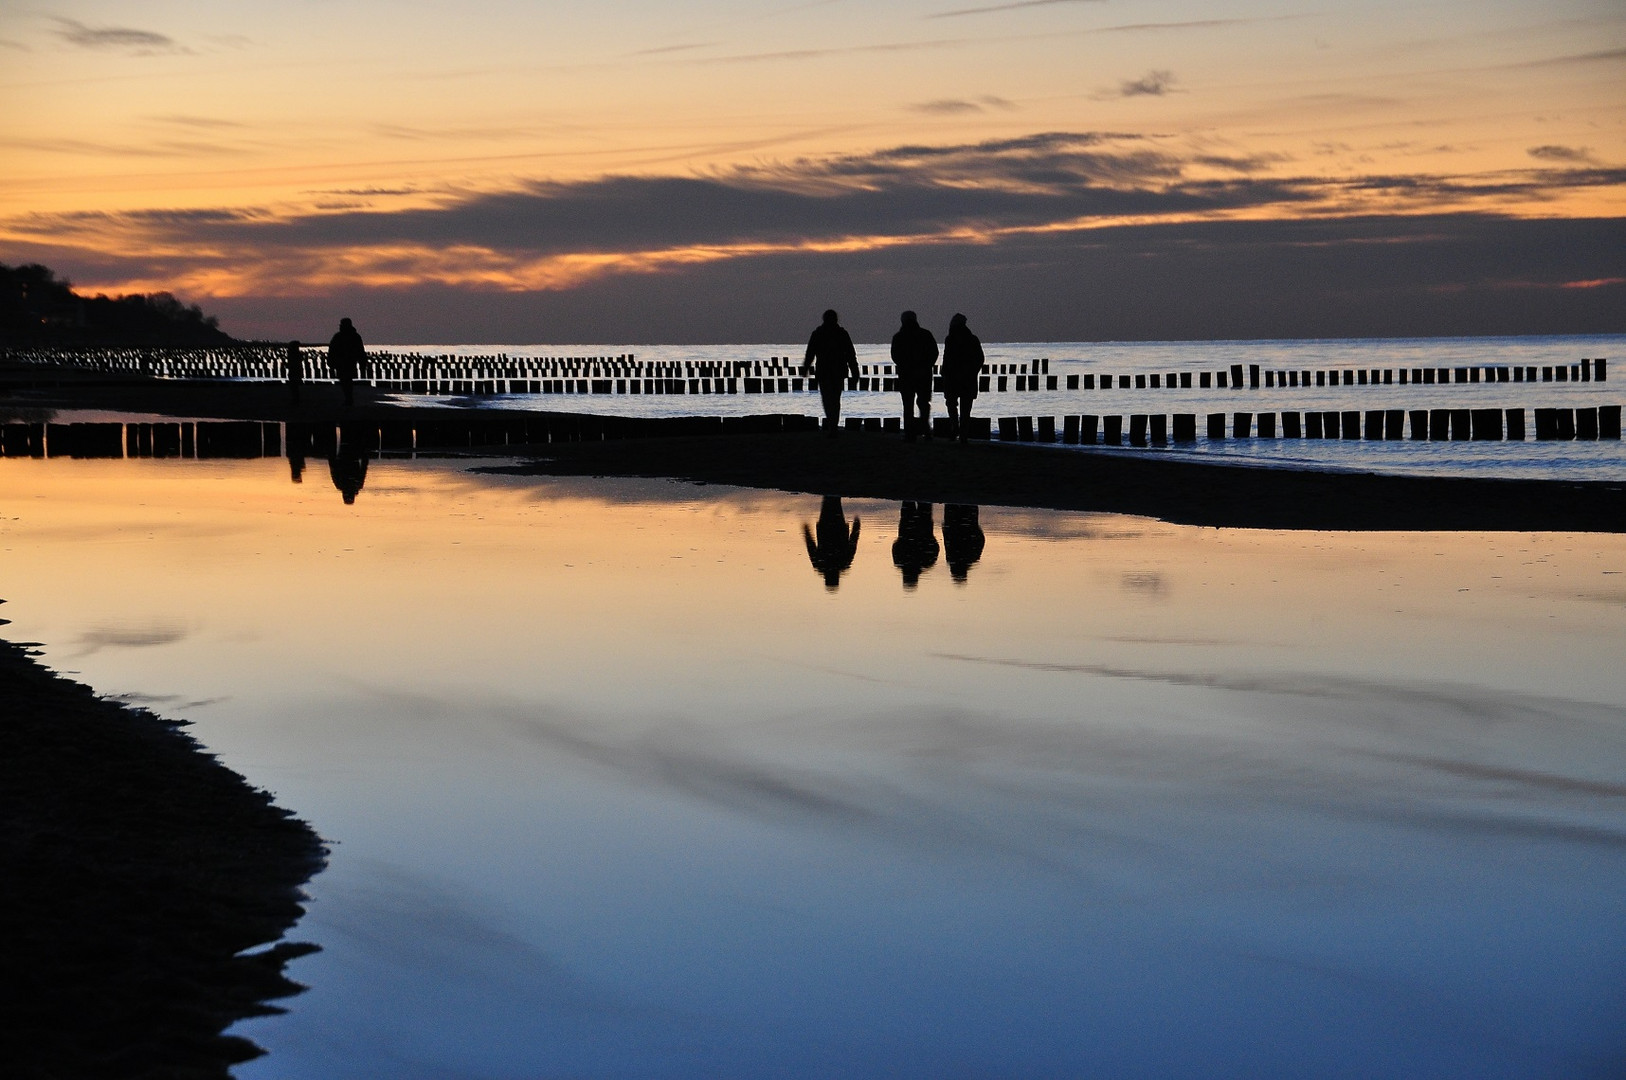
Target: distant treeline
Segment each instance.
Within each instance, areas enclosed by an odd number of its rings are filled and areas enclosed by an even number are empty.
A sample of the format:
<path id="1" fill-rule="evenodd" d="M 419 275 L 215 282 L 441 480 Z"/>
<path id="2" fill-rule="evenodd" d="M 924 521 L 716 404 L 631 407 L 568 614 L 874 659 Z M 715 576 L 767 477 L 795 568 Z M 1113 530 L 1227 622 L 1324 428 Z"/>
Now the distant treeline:
<path id="1" fill-rule="evenodd" d="M 218 328 L 216 317 L 205 316 L 197 305 L 186 305 L 167 292 L 139 295 L 84 297 L 73 291 L 70 282 L 39 263 L 12 267 L 0 263 L 0 345 L 206 346 L 231 344 L 235 339 Z"/>

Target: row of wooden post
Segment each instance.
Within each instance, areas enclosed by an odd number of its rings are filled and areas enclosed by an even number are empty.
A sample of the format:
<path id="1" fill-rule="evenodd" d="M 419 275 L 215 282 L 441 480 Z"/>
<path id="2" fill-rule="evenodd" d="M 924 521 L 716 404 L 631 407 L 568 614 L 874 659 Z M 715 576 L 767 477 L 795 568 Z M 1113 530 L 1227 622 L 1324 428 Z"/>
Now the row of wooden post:
<path id="1" fill-rule="evenodd" d="M 1522 441 L 1526 439 L 1526 409 L 1463 409 L 1208 413 L 1203 433 L 1210 441 L 1253 438 L 1449 441 Z M 1124 415 L 1083 415 L 1062 416 L 1059 430 L 1056 417 L 1003 417 L 997 422 L 1000 440 L 1141 446 L 1196 442 L 1198 435 L 1198 414 L 1130 414 L 1126 431 Z M 1538 440 L 1619 440 L 1621 436 L 1621 407 L 1617 405 L 1582 408 L 1535 408 L 1534 437 Z"/>

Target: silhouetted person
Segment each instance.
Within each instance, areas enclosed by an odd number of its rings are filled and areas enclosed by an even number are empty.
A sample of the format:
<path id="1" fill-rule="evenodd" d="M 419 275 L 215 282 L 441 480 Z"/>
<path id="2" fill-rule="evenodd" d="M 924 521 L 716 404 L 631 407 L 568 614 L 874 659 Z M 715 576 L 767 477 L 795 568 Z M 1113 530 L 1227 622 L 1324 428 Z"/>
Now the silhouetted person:
<path id="1" fill-rule="evenodd" d="M 860 531 L 860 520 L 855 516 L 849 529 L 845 518 L 841 498 L 824 495 L 815 532 L 804 523 L 803 528 L 804 539 L 810 561 L 814 569 L 823 576 L 827 590 L 834 592 L 838 587 L 841 574 L 849 569 L 855 557 Z"/>
<path id="2" fill-rule="evenodd" d="M 948 504 L 945 508 L 942 542 L 946 560 L 954 582 L 962 584 L 966 581 L 970 567 L 979 560 L 985 546 L 985 537 L 979 522 L 979 506 Z"/>
<path id="3" fill-rule="evenodd" d="M 897 375 L 897 386 L 902 398 L 904 438 L 913 442 L 917 432 L 915 414 L 918 406 L 920 428 L 928 441 L 932 436 L 930 422 L 931 400 L 933 377 L 938 351 L 936 339 L 929 331 L 919 325 L 915 311 L 904 311 L 901 316 L 901 325 L 891 342 L 891 356 Z"/>
<path id="4" fill-rule="evenodd" d="M 978 337 L 968 330 L 966 316 L 956 313 L 953 317 L 943 343 L 941 376 L 946 408 L 954 433 L 962 443 L 966 441 L 972 405 L 978 393 L 979 377 L 984 364 L 984 354 Z"/>
<path id="5" fill-rule="evenodd" d="M 296 405 L 300 403 L 303 378 L 303 364 L 300 341 L 290 341 L 287 348 L 286 363 L 286 376 L 290 394 L 291 402 Z"/>
<path id="6" fill-rule="evenodd" d="M 368 465 L 368 453 L 342 441 L 336 451 L 329 459 L 330 474 L 335 487 L 342 494 L 345 505 L 352 505 L 365 484 Z"/>
<path id="7" fill-rule="evenodd" d="M 302 478 L 306 463 L 306 458 L 304 452 L 290 447 L 288 457 L 292 482 L 296 484 L 302 483 Z"/>
<path id="8" fill-rule="evenodd" d="M 933 503 L 902 502 L 897 537 L 892 548 L 894 564 L 901 570 L 904 588 L 909 589 L 915 588 L 922 573 L 936 564 L 940 549 L 934 530 Z"/>
<path id="9" fill-rule="evenodd" d="M 827 438 L 836 438 L 840 417 L 840 402 L 844 379 L 849 376 L 855 379 L 860 376 L 855 349 L 847 331 L 839 325 L 837 312 L 832 309 L 824 312 L 821 325 L 814 330 L 810 338 L 804 359 L 804 365 L 811 364 L 820 389 L 823 405 Z"/>
<path id="10" fill-rule="evenodd" d="M 344 405 L 353 405 L 354 382 L 366 359 L 363 341 L 349 318 L 343 318 L 338 331 L 331 339 L 328 352 L 329 365 L 341 388 Z"/>

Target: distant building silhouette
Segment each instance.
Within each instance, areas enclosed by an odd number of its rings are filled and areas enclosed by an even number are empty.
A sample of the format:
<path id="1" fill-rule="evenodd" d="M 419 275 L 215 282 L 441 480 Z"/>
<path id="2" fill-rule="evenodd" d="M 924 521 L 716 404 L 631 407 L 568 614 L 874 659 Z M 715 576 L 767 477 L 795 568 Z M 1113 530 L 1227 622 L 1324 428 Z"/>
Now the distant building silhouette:
<path id="1" fill-rule="evenodd" d="M 934 531 L 934 507 L 932 503 L 906 501 L 901 504 L 897 538 L 892 547 L 893 562 L 900 569 L 905 590 L 915 588 L 922 573 L 936 564 L 941 549 Z"/>
<path id="2" fill-rule="evenodd" d="M 837 312 L 833 309 L 824 311 L 821 325 L 814 330 L 809 340 L 803 364 L 812 365 L 822 399 L 827 437 L 835 438 L 839 430 L 841 394 L 845 377 L 858 378 L 859 374 L 855 348 L 847 331 L 839 325 Z"/>
<path id="3" fill-rule="evenodd" d="M 979 507 L 975 505 L 947 504 L 945 508 L 942 540 L 945 558 L 954 581 L 963 585 L 966 581 L 970 567 L 979 561 L 985 545 L 985 537 L 979 522 Z"/>
<path id="4" fill-rule="evenodd" d="M 849 528 L 845 518 L 841 498 L 826 495 L 822 501 L 816 532 L 803 524 L 804 541 L 813 569 L 823 577 L 826 589 L 833 592 L 838 588 L 841 575 L 849 569 L 855 558 L 860 531 L 860 520 L 855 516 Z"/>

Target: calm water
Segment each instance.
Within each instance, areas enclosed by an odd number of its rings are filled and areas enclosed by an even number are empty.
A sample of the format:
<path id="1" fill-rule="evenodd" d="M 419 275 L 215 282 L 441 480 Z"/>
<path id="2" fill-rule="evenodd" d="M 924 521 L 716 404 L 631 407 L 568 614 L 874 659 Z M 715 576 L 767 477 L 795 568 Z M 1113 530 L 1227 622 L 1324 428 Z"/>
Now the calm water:
<path id="1" fill-rule="evenodd" d="M 1626 536 L 1284 533 L 1187 528 L 1128 518 L 980 509 L 976 527 L 933 508 L 933 547 L 891 502 L 845 501 L 840 529 L 861 521 L 848 570 L 820 499 L 661 483 L 492 479 L 446 463 L 375 461 L 349 508 L 316 463 L 295 486 L 284 462 L 0 460 L 0 589 L 12 639 L 45 642 L 46 660 L 98 688 L 194 721 L 199 738 L 336 843 L 298 935 L 324 947 L 292 968 L 311 989 L 286 1014 L 240 1027 L 271 1052 L 241 1077 L 810 1077 L 1621 1076 L 1626 1054 Z M 831 591 L 810 562 L 805 525 L 839 581 Z"/>
<path id="2" fill-rule="evenodd" d="M 1284 467 L 1306 466 L 1413 474 L 1501 476 L 1626 481 L 1626 453 L 1621 442 L 1535 443 L 1533 409 L 1626 405 L 1626 334 L 1511 338 L 1397 339 L 1226 342 L 1030 343 L 984 345 L 989 364 L 1017 369 L 1043 357 L 1064 389 L 1067 375 L 1142 375 L 1225 370 L 1235 363 L 1282 371 L 1573 365 L 1583 358 L 1608 358 L 1610 379 L 1602 383 L 1521 383 L 1229 389 L 1181 389 L 1133 389 L 1018 392 L 1012 376 L 1009 391 L 983 393 L 975 409 L 987 417 L 1146 413 L 1469 408 L 1526 409 L 1526 441 L 1518 443 L 1357 442 L 1296 439 L 1201 440 L 1196 447 L 1117 452 L 1193 455 Z M 822 415 L 816 392 L 763 395 L 548 395 L 483 399 L 506 408 L 560 409 L 621 415 L 737 415 L 766 412 Z M 633 353 L 640 361 L 714 363 L 787 357 L 799 364 L 806 342 L 732 346 L 476 345 L 460 346 L 381 346 L 392 351 L 465 356 L 586 357 Z M 896 393 L 851 391 L 844 395 L 843 415 L 864 418 L 898 415 Z M 866 371 L 889 361 L 886 344 L 859 344 L 859 359 Z M 440 399 L 446 403 L 468 404 L 471 399 Z"/>

